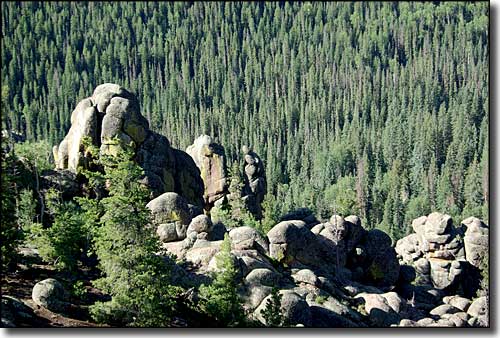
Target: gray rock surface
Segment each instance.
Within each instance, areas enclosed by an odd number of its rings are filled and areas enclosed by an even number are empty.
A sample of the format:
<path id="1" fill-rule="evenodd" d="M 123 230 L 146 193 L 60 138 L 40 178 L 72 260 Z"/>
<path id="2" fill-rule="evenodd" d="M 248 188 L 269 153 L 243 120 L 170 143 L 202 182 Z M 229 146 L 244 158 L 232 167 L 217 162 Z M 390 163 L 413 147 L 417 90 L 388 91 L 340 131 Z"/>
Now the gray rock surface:
<path id="1" fill-rule="evenodd" d="M 443 298 L 443 302 L 459 309 L 462 311 L 467 311 L 467 310 L 471 304 L 471 302 L 469 299 L 459 296 L 456 295 L 452 296 L 447 296 Z"/>
<path id="2" fill-rule="evenodd" d="M 370 321 L 374 325 L 380 327 L 387 327 L 400 322 L 401 318 L 399 314 L 402 305 L 402 301 L 397 294 L 392 292 L 384 294 L 379 294 L 361 293 L 354 298 L 361 298 L 365 300 L 364 306 L 366 313 L 368 313 Z"/>
<path id="3" fill-rule="evenodd" d="M 213 225 L 211 220 L 208 216 L 204 215 L 199 215 L 191 219 L 191 221 L 187 229 L 187 233 L 193 232 L 200 233 L 209 233 L 213 230 Z"/>
<path id="4" fill-rule="evenodd" d="M 446 314 L 453 314 L 461 311 L 457 308 L 448 304 L 443 304 L 439 306 L 430 311 L 429 314 L 441 317 Z"/>
<path id="5" fill-rule="evenodd" d="M 49 278 L 36 283 L 32 291 L 32 298 L 34 302 L 38 305 L 46 308 L 54 312 L 58 312 L 63 313 L 67 309 L 69 304 L 68 301 L 69 296 L 61 283 L 55 279 Z"/>
<path id="6" fill-rule="evenodd" d="M 167 192 L 150 201 L 146 206 L 151 211 L 153 218 L 153 223 L 160 227 L 157 231 L 163 241 L 167 242 L 168 241 L 182 240 L 186 237 L 187 229 L 191 221 L 191 217 L 187 202 L 183 197 L 173 192 Z M 175 225 L 176 237 L 173 232 L 173 225 Z"/>
<path id="7" fill-rule="evenodd" d="M 242 197 L 248 210 L 253 214 L 256 219 L 262 219 L 262 210 L 261 205 L 267 190 L 267 184 L 264 165 L 259 156 L 250 148 L 246 146 L 243 146 L 243 151 L 245 163 L 244 174 L 244 186 L 242 192 Z"/>
<path id="8" fill-rule="evenodd" d="M 204 197 L 205 205 L 209 208 L 215 204 L 218 200 L 223 199 L 228 192 L 228 183 L 226 161 L 223 147 L 213 141 L 211 137 L 207 135 L 201 135 L 195 140 L 193 144 L 188 147 L 186 151 L 193 159 L 200 171 L 204 184 Z"/>
<path id="9" fill-rule="evenodd" d="M 263 237 L 257 230 L 249 226 L 242 226 L 233 229 L 229 232 L 229 236 L 231 240 L 233 247 L 240 249 L 254 249 L 260 252 L 265 255 L 269 253 L 269 244 L 267 238 Z"/>
<path id="10" fill-rule="evenodd" d="M 463 263 L 465 256 L 464 243 L 462 239 L 461 230 L 454 227 L 451 216 L 435 212 L 425 216 L 419 217 L 412 222 L 412 227 L 416 233 L 412 234 L 401 239 L 396 243 L 396 252 L 401 262 L 415 268 L 416 276 L 415 281 L 421 285 L 432 285 L 437 288 L 442 289 L 456 289 L 463 282 L 465 275 L 465 269 Z"/>
<path id="11" fill-rule="evenodd" d="M 275 272 L 270 269 L 266 268 L 258 268 L 253 270 L 245 276 L 245 283 L 249 285 L 263 285 L 271 287 L 279 285 L 280 276 Z"/>
<path id="12" fill-rule="evenodd" d="M 467 229 L 464 237 L 465 255 L 468 262 L 474 266 L 479 268 L 481 265 L 484 257 L 488 257 L 489 251 L 489 227 L 480 220 L 474 217 L 470 217 L 461 222 Z"/>

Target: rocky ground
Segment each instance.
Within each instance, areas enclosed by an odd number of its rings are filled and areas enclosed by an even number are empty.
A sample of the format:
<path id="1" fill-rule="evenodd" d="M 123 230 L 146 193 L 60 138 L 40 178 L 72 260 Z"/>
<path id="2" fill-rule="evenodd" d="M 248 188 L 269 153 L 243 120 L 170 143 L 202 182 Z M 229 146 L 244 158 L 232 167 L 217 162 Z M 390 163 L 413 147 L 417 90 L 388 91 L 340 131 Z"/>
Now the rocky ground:
<path id="1" fill-rule="evenodd" d="M 34 286 L 39 282 L 50 279 L 56 279 L 68 287 L 62 287 L 69 290 L 74 280 L 70 275 L 56 271 L 53 266 L 43 263 L 34 249 L 28 248 L 21 248 L 19 258 L 16 269 L 2 274 L 1 290 L 2 298 L 2 327 L 102 327 L 91 321 L 87 310 L 89 305 L 96 301 L 105 299 L 101 292 L 91 286 L 91 280 L 97 276 L 88 270 L 79 270 L 78 275 L 87 294 L 84 299 L 77 297 L 66 291 L 67 295 L 67 306 L 61 314 L 50 310 L 32 297 Z"/>
<path id="2" fill-rule="evenodd" d="M 174 193 L 159 197 L 162 212 L 152 208 L 157 221 L 168 222 L 168 214 L 185 215 L 184 226 L 177 224 L 184 232 L 174 237 L 164 237 L 163 254 L 176 255 L 178 264 L 173 273 L 174 281 L 187 287 L 209 282 L 212 273 L 218 271 L 216 260 L 224 233 L 228 232 L 232 245 L 232 254 L 239 273 L 240 294 L 249 317 L 266 325 L 262 314 L 273 287 L 277 287 L 282 296 L 281 307 L 289 325 L 311 327 L 388 327 L 393 326 L 416 327 L 489 327 L 489 303 L 487 295 L 478 297 L 478 280 L 474 281 L 473 266 L 466 257 L 477 258 L 482 254 L 476 250 L 488 250 L 478 245 L 480 236 L 487 236 L 487 225 L 472 217 L 460 223 L 466 230 L 454 226 L 448 216 L 436 213 L 413 221 L 413 227 L 417 232 L 400 240 L 393 247 L 389 237 L 380 230 L 365 230 L 356 216 L 345 217 L 333 216 L 328 222 L 320 223 L 309 216 L 306 220 L 289 220 L 278 223 L 265 237 L 249 226 L 227 229 L 220 224 L 214 225 L 207 215 L 190 216 L 187 203 L 181 211 L 182 203 L 172 203 L 171 198 L 179 199 Z M 89 283 L 97 277 L 92 271 L 84 270 L 79 271 L 86 293 L 84 300 L 67 291 L 74 282 L 69 275 L 57 272 L 50 266 L 41 263 L 35 250 L 23 247 L 17 269 L 2 276 L 2 325 L 8 327 L 97 327 L 90 320 L 87 310 L 89 304 L 106 298 Z M 176 322 L 177 326 L 202 326 L 208 324 L 186 319 L 181 313 Z M 436 245 L 437 237 L 441 243 Z"/>

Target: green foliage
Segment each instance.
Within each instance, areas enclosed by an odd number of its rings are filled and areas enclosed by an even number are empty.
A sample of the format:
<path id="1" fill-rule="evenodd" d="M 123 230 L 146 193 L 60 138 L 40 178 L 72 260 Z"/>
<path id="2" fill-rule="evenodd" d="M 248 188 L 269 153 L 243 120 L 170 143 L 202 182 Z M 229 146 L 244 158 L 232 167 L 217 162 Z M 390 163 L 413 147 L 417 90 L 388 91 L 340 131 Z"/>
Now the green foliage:
<path id="1" fill-rule="evenodd" d="M 315 298 L 315 302 L 321 305 L 324 304 L 325 301 L 327 300 L 325 296 L 319 296 L 319 295 Z"/>
<path id="2" fill-rule="evenodd" d="M 281 308 L 281 302 L 282 296 L 279 292 L 279 288 L 273 287 L 271 293 L 271 298 L 267 300 L 265 309 L 260 312 L 265 322 L 267 327 L 280 327 L 285 326 L 286 319 Z"/>
<path id="3" fill-rule="evenodd" d="M 33 195 L 33 191 L 29 189 L 23 189 L 19 194 L 17 206 L 17 218 L 20 226 L 24 232 L 29 232 L 31 227 L 35 221 L 36 215 L 37 217 L 36 210 L 36 201 Z"/>
<path id="4" fill-rule="evenodd" d="M 477 294 L 478 297 L 484 296 L 488 296 L 490 295 L 489 290 L 489 255 L 484 255 L 481 260 L 479 268 L 481 276 L 480 289 L 478 289 Z"/>
<path id="5" fill-rule="evenodd" d="M 96 321 L 123 325 L 146 327 L 153 326 L 157 327 L 169 325 L 175 303 L 174 299 L 180 290 L 170 284 L 170 265 L 155 253 L 161 248 L 156 234 L 150 225 L 150 211 L 145 207 L 149 192 L 138 181 L 143 174 L 142 170 L 132 159 L 132 153 L 128 151 L 120 151 L 116 157 L 104 157 L 101 164 L 106 168 L 103 177 L 109 184 L 109 196 L 98 202 L 83 199 L 79 199 L 89 219 L 98 221 L 100 225 L 94 230 L 93 245 L 99 261 L 99 267 L 105 276 L 93 282 L 96 286 L 112 297 L 111 301 L 94 303 L 89 310 Z"/>
<path id="6" fill-rule="evenodd" d="M 356 200 L 355 183 L 355 178 L 352 176 L 346 176 L 339 179 L 336 184 L 332 185 L 325 190 L 324 197 L 325 203 L 328 203 L 332 215 L 335 210 L 338 215 L 346 216 L 351 215 L 351 214 L 358 215 L 360 210 Z"/>
<path id="7" fill-rule="evenodd" d="M 262 205 L 263 211 L 263 218 L 258 226 L 260 232 L 265 235 L 279 222 L 281 214 L 279 210 L 278 201 L 273 195 L 268 193 L 265 197 Z"/>
<path id="8" fill-rule="evenodd" d="M 15 172 L 15 156 L 4 148 L 4 143 L 2 143 L 1 156 L 1 182 L 0 180 L 1 188 L 1 241 L 0 245 L 1 253 L 2 271 L 8 268 L 11 263 L 15 262 L 16 249 L 22 238 L 22 233 L 18 226 L 18 221 L 16 215 L 16 204 L 17 186 Z"/>
<path id="9" fill-rule="evenodd" d="M 428 197 L 420 195 L 410 200 L 407 206 L 407 211 L 405 215 L 405 224 L 410 224 L 415 219 L 423 215 L 427 215 L 431 213 L 431 209 Z"/>
<path id="10" fill-rule="evenodd" d="M 50 213 L 54 216 L 54 220 L 50 227 L 44 228 L 42 224 L 36 223 L 32 224 L 28 233 L 28 242 L 33 245 L 38 249 L 40 256 L 45 262 L 53 264 L 58 270 L 66 270 L 70 272 L 76 272 L 78 261 L 80 261 L 85 257 L 89 244 L 89 232 L 83 221 L 81 211 L 75 203 L 71 202 L 62 202 L 57 191 L 52 189 L 47 193 L 46 200 L 47 207 Z"/>
<path id="11" fill-rule="evenodd" d="M 431 210 L 449 213 L 454 217 L 481 211 L 483 219 L 488 217 L 488 204 L 489 82 L 489 7 L 487 3 L 429 2 L 366 2 L 266 3 L 160 2 L 118 4 L 110 1 L 96 6 L 91 3 L 8 3 L 2 6 L 3 40 L 1 57 L 3 126 L 25 135 L 28 141 L 47 140 L 51 145 L 60 142 L 67 132 L 76 102 L 89 95 L 98 84 L 115 81 L 137 94 L 152 129 L 167 135 L 172 144 L 184 150 L 201 133 L 216 135 L 230 160 L 241 160 L 241 144 L 251 144 L 266 165 L 268 188 L 278 199 L 280 214 L 302 207 L 308 207 L 321 217 L 331 216 L 333 194 L 324 199 L 328 189 L 346 176 L 356 178 L 343 198 L 349 207 L 352 194 L 356 201 L 355 208 L 369 229 L 384 224 L 395 237 L 405 234 L 404 224 L 415 210 L 413 199 L 428 196 Z M 475 157 L 480 164 L 481 190 L 469 191 L 473 179 L 467 174 Z M 405 180 L 388 183 L 383 178 L 393 169 L 395 160 L 405 164 L 398 174 Z"/>
<path id="12" fill-rule="evenodd" d="M 45 140 L 41 140 L 36 142 L 31 142 L 15 143 L 14 146 L 15 151 L 18 157 L 27 159 L 29 163 L 32 167 L 36 167 L 38 172 L 45 170 L 54 168 L 54 160 L 52 154 L 52 148 L 49 142 Z"/>
<path id="13" fill-rule="evenodd" d="M 236 279 L 238 271 L 235 265 L 233 256 L 231 254 L 231 243 L 228 235 L 226 232 L 220 251 L 216 257 L 217 267 L 221 270 L 210 285 L 202 285 L 199 290 L 200 306 L 203 312 L 215 319 L 220 325 L 229 327 L 244 326 L 244 312 L 242 306 L 242 302 L 237 292 L 237 288 Z"/>
<path id="14" fill-rule="evenodd" d="M 261 222 L 255 219 L 255 218 L 247 209 L 243 200 L 241 199 L 243 184 L 241 173 L 239 169 L 238 163 L 234 161 L 229 174 L 230 183 L 229 188 L 228 202 L 219 207 L 215 207 L 211 209 L 211 217 L 214 222 L 220 222 L 230 228 L 242 226 L 250 226 L 259 230 L 262 231 L 261 226 Z"/>
<path id="15" fill-rule="evenodd" d="M 474 160 L 467 171 L 467 174 L 465 179 L 464 188 L 465 205 L 462 214 L 462 218 L 473 217 L 483 218 L 483 206 L 485 203 L 485 199 L 483 195 L 482 180 L 482 175 L 480 166 L 475 159 Z"/>
<path id="16" fill-rule="evenodd" d="M 81 280 L 77 280 L 72 284 L 72 288 L 71 291 L 73 296 L 79 299 L 84 300 L 85 300 L 87 296 L 87 292 L 83 281 Z"/>
<path id="17" fill-rule="evenodd" d="M 245 210 L 242 214 L 241 219 L 241 224 L 243 225 L 252 227 L 262 232 L 261 225 L 261 221 L 256 220 L 254 216 L 249 212 Z"/>
<path id="18" fill-rule="evenodd" d="M 237 227 L 241 225 L 240 221 L 234 219 L 231 214 L 231 210 L 230 208 L 227 204 L 219 207 L 213 207 L 210 211 L 210 215 L 213 222 L 215 223 L 219 222 L 223 224 L 227 227 L 232 228 Z"/>

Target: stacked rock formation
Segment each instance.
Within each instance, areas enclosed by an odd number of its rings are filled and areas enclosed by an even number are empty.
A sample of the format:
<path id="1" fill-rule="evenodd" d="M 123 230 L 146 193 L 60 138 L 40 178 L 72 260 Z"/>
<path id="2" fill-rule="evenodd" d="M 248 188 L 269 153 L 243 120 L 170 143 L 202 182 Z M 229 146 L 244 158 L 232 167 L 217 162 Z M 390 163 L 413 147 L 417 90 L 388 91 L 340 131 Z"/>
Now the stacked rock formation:
<path id="1" fill-rule="evenodd" d="M 296 263 L 310 266 L 327 273 L 331 273 L 345 278 L 362 281 L 370 285 L 392 288 L 399 278 L 399 263 L 389 236 L 383 232 L 375 229 L 367 231 L 362 227 L 359 217 L 351 216 L 344 218 L 338 215 L 333 215 L 328 222 L 317 224 L 310 230 L 303 221 L 285 221 L 278 224 L 268 233 L 270 244 L 270 256 L 292 265 Z"/>
<path id="2" fill-rule="evenodd" d="M 245 164 L 244 186 L 242 192 L 242 197 L 248 210 L 253 214 L 256 219 L 262 219 L 262 214 L 261 203 L 263 202 L 267 187 L 264 166 L 260 158 L 252 149 L 247 146 L 243 146 L 243 149 Z"/>
<path id="3" fill-rule="evenodd" d="M 214 205 L 222 202 L 227 193 L 227 176 L 226 161 L 223 147 L 217 143 L 213 142 L 211 137 L 207 135 L 201 135 L 195 140 L 193 144 L 188 147 L 186 151 L 193 159 L 201 173 L 201 177 L 204 183 L 204 196 L 205 208 L 209 210 Z"/>
<path id="4" fill-rule="evenodd" d="M 76 107 L 71 116 L 71 127 L 68 133 L 61 143 L 53 149 L 57 169 L 66 169 L 77 174 L 83 168 L 90 169 L 90 154 L 86 151 L 83 140 L 88 137 L 94 146 L 100 147 L 100 155 L 115 155 L 122 148 L 128 148 L 134 151 L 136 161 L 145 171 L 144 183 L 151 189 L 153 198 L 165 192 L 173 191 L 178 193 L 195 205 L 203 206 L 203 182 L 200 176 L 200 172 L 190 156 L 182 151 L 172 148 L 167 138 L 150 130 L 148 122 L 140 113 L 139 103 L 135 96 L 119 85 L 107 83 L 96 87 L 92 96 L 81 101 Z"/>
<path id="5" fill-rule="evenodd" d="M 484 260 L 488 258 L 489 246 L 489 227 L 476 217 L 470 217 L 461 222 L 466 228 L 464 239 L 464 244 L 466 260 L 472 265 L 477 268 L 482 268 L 481 264 L 484 264 Z"/>
<path id="6" fill-rule="evenodd" d="M 465 254 L 461 231 L 453 226 L 451 217 L 437 212 L 434 212 L 427 216 L 423 216 L 414 220 L 412 226 L 415 233 L 399 240 L 396 245 L 396 250 L 402 262 L 415 268 L 417 284 L 432 284 L 436 289 L 441 289 L 457 287 L 459 283 L 464 270 Z"/>

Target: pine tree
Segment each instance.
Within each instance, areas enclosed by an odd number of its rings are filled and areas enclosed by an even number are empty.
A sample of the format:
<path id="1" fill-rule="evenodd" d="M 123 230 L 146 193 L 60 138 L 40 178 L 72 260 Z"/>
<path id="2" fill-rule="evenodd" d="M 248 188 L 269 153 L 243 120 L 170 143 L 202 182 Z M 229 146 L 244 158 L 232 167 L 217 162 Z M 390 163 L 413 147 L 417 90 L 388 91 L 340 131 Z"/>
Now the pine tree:
<path id="1" fill-rule="evenodd" d="M 146 188 L 138 182 L 143 173 L 141 168 L 132 160 L 132 154 L 126 150 L 113 157 L 104 157 L 102 161 L 106 171 L 104 176 L 109 185 L 109 197 L 103 198 L 101 202 L 104 213 L 100 219 L 100 225 L 94 236 L 94 246 L 99 262 L 99 266 L 104 276 L 94 282 L 96 286 L 112 297 L 111 301 L 95 303 L 91 308 L 91 313 L 95 321 L 134 326 L 169 326 L 175 303 L 174 299 L 179 290 L 170 283 L 170 267 L 166 261 L 156 254 L 160 248 L 156 233 L 150 226 L 150 212 L 145 206 L 149 194 Z"/>
<path id="2" fill-rule="evenodd" d="M 215 278 L 210 285 L 202 285 L 199 290 L 200 304 L 203 311 L 215 319 L 222 326 L 227 327 L 244 326 L 244 312 L 242 307 L 242 303 L 237 292 L 237 284 L 236 279 L 238 271 L 235 265 L 234 258 L 231 253 L 231 242 L 227 233 L 226 233 L 219 252 L 216 257 L 217 265 L 220 272 L 216 274 Z"/>

